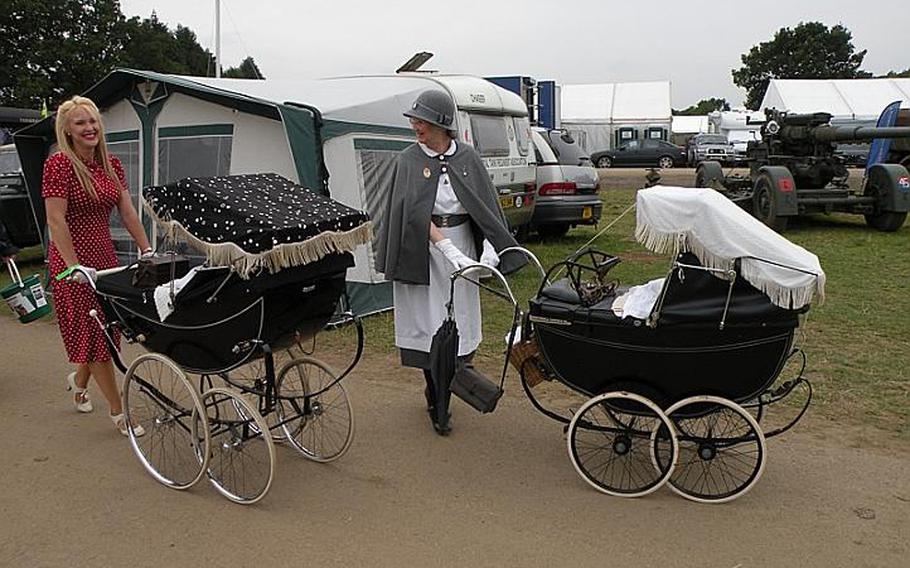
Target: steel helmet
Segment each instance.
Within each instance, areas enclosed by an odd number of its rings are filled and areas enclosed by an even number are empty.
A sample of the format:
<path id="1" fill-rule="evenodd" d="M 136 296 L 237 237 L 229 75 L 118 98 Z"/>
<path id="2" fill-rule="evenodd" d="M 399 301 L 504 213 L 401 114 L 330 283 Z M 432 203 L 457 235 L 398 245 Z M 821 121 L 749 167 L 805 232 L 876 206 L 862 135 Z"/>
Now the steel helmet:
<path id="1" fill-rule="evenodd" d="M 440 127 L 451 132 L 455 130 L 454 122 L 455 106 L 451 97 L 447 94 L 438 90 L 426 90 L 419 94 L 409 110 L 403 113 L 406 117 L 418 119 Z"/>

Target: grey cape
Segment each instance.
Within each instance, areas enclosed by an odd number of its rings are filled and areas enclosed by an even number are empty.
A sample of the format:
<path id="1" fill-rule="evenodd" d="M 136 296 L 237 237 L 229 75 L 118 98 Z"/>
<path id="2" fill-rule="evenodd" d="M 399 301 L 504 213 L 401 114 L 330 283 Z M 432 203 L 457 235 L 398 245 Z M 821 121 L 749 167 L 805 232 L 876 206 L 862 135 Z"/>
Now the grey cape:
<path id="1" fill-rule="evenodd" d="M 481 251 L 482 239 L 487 239 L 498 252 L 517 243 L 510 233 L 489 175 L 476 151 L 467 144 L 457 143 L 456 153 L 442 160 L 428 156 L 416 143 L 399 154 L 393 183 L 378 232 L 376 269 L 385 274 L 386 279 L 411 284 L 429 285 L 429 225 L 436 194 L 437 182 L 443 163 L 447 164 L 449 178 L 457 198 L 470 216 L 477 251 Z M 515 271 L 528 262 L 524 255 L 513 251 L 500 256 L 499 271 L 505 274 Z"/>

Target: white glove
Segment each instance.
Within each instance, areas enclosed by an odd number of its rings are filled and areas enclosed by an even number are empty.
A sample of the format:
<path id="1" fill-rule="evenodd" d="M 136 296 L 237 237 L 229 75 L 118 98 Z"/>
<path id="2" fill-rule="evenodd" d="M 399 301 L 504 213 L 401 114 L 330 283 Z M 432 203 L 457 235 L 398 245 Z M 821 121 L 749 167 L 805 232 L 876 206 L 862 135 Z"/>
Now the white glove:
<path id="1" fill-rule="evenodd" d="M 155 251 L 151 249 L 147 249 L 140 254 L 140 258 L 150 258 L 155 256 Z"/>
<path id="2" fill-rule="evenodd" d="M 446 238 L 435 243 L 436 248 L 441 252 L 450 263 L 454 265 L 456 271 L 469 266 L 477 264 L 478 263 L 465 255 L 452 243 L 450 239 Z"/>
<path id="3" fill-rule="evenodd" d="M 500 259 L 494 247 L 486 238 L 483 242 L 483 250 L 479 262 L 486 266 L 494 268 L 499 265 Z"/>
<path id="4" fill-rule="evenodd" d="M 88 283 L 87 279 L 91 279 L 92 283 L 97 281 L 97 271 L 93 268 L 80 265 L 77 265 L 74 269 L 70 278 L 77 283 Z"/>

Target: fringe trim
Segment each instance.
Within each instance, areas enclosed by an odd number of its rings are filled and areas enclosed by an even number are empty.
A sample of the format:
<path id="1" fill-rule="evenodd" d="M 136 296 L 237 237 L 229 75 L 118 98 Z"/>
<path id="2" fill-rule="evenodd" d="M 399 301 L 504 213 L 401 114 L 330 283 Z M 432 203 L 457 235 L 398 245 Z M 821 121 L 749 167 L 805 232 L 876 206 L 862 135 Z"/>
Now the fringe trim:
<path id="1" fill-rule="evenodd" d="M 301 242 L 280 244 L 268 250 L 258 253 L 248 253 L 234 243 L 209 243 L 198 238 L 192 234 L 179 222 L 172 219 L 162 219 L 146 201 L 143 207 L 164 230 L 164 237 L 172 241 L 182 238 L 195 248 L 205 253 L 209 264 L 215 266 L 232 266 L 241 278 L 247 279 L 255 272 L 262 268 L 274 273 L 286 268 L 305 264 L 316 261 L 331 253 L 342 252 L 351 252 L 359 245 L 372 241 L 372 222 L 368 221 L 353 229 L 343 232 L 327 231 Z"/>
<path id="2" fill-rule="evenodd" d="M 719 257 L 710 252 L 688 233 L 664 233 L 643 225 L 637 225 L 635 233 L 636 240 L 648 249 L 657 253 L 677 255 L 682 252 L 692 252 L 706 268 L 729 270 L 733 268 L 734 263 L 725 258 Z M 784 309 L 797 309 L 809 304 L 817 293 L 820 302 L 824 301 L 825 296 L 824 292 L 825 280 L 824 275 L 815 275 L 815 284 L 793 288 L 787 288 L 763 278 L 754 264 L 746 263 L 741 266 L 741 275 L 747 281 L 769 297 L 772 303 Z"/>

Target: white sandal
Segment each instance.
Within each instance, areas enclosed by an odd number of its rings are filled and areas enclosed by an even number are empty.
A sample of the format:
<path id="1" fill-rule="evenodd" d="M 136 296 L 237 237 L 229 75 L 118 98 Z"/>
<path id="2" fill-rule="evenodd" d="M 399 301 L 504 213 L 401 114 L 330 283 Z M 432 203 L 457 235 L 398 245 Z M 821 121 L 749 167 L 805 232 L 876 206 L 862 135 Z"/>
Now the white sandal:
<path id="1" fill-rule="evenodd" d="M 115 426 L 123 436 L 129 436 L 129 430 L 127 426 L 127 422 L 124 414 L 122 413 L 115 415 L 110 415 L 110 417 Z M 133 432 L 136 437 L 142 437 L 145 433 L 144 428 L 138 424 L 133 424 Z"/>
<path id="2" fill-rule="evenodd" d="M 93 405 L 87 394 L 87 388 L 81 388 L 76 386 L 75 380 L 76 372 L 72 372 L 66 376 L 66 390 L 74 393 L 73 403 L 76 410 L 81 413 L 89 413 L 93 411 Z"/>

